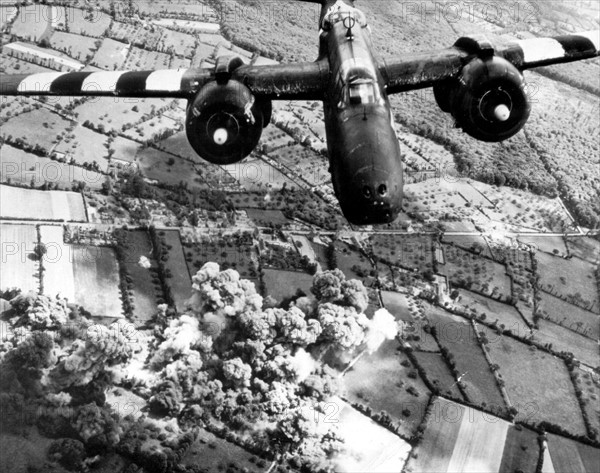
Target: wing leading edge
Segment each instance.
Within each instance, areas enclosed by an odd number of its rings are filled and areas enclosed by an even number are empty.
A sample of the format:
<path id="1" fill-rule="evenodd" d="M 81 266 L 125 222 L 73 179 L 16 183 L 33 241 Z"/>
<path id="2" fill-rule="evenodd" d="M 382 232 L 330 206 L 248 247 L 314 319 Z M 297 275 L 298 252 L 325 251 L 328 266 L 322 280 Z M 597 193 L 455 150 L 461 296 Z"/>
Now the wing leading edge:
<path id="1" fill-rule="evenodd" d="M 469 60 L 483 52 L 494 54 L 507 60 L 521 71 L 537 67 L 565 63 L 600 56 L 600 30 L 547 38 L 535 38 L 515 41 L 495 49 L 484 37 L 460 38 L 453 47 L 443 50 L 407 55 L 401 58 L 382 61 L 381 72 L 388 85 L 388 93 L 392 94 L 431 86 L 438 82 L 457 77 L 464 66 Z"/>
<path id="2" fill-rule="evenodd" d="M 215 79 L 215 71 L 211 69 L 179 69 L 177 70 L 75 72 L 47 72 L 31 74 L 0 74 L 0 95 L 8 96 L 31 95 L 73 96 L 98 96 L 148 98 L 152 97 L 191 98 L 207 83 Z M 316 100 L 322 98 L 328 73 L 328 68 L 325 62 L 308 63 L 278 64 L 259 66 L 243 65 L 231 73 L 231 78 L 244 83 L 256 96 L 272 99 L 299 99 Z"/>

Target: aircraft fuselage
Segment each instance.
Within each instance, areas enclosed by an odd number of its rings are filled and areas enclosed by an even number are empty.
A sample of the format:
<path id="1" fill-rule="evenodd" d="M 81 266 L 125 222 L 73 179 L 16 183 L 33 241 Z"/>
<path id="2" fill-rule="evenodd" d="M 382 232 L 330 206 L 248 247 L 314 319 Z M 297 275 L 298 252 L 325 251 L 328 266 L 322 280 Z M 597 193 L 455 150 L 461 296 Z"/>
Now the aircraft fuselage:
<path id="1" fill-rule="evenodd" d="M 351 223 L 362 225 L 388 223 L 394 221 L 401 209 L 403 193 L 403 171 L 399 144 L 393 125 L 393 117 L 383 78 L 372 52 L 370 30 L 362 12 L 339 0 L 323 14 L 320 51 L 321 58 L 328 60 L 330 67 L 330 82 L 324 102 L 325 121 L 331 173 L 334 189 L 344 214 Z"/>

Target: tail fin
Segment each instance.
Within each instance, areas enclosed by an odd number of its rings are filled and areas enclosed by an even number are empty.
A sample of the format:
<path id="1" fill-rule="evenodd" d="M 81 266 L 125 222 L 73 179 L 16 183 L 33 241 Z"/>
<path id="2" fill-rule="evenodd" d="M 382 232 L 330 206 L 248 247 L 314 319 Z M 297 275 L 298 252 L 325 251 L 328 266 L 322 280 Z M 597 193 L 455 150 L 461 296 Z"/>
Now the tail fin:
<path id="1" fill-rule="evenodd" d="M 337 1 L 341 1 L 346 4 L 350 6 L 354 7 L 354 0 L 295 0 L 301 2 L 321 4 L 322 5 L 320 17 L 320 25 L 323 20 L 329 9 L 337 3 Z"/>

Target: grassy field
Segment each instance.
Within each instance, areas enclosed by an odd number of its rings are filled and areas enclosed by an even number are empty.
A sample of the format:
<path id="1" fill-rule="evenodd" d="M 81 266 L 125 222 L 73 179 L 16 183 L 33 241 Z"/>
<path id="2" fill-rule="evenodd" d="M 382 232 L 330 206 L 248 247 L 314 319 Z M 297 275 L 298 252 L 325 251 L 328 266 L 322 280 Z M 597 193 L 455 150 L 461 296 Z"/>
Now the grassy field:
<path id="1" fill-rule="evenodd" d="M 108 38 L 105 38 L 93 58 L 92 64 L 102 69 L 111 70 L 117 70 L 122 68 L 128 54 L 128 45 Z"/>
<path id="2" fill-rule="evenodd" d="M 97 48 L 95 39 L 86 37 L 79 35 L 57 31 L 55 31 L 50 38 L 50 44 L 52 48 L 65 53 L 69 56 L 81 62 L 87 62 L 93 55 Z"/>
<path id="3" fill-rule="evenodd" d="M 394 339 L 383 343 L 381 347 L 373 354 L 364 354 L 343 377 L 343 385 L 349 401 L 362 404 L 369 407 L 374 414 L 384 412 L 388 414 L 403 436 L 410 437 L 415 433 L 423 418 L 431 394 L 404 353 L 399 351 L 400 343 Z"/>
<path id="4" fill-rule="evenodd" d="M 472 313 L 478 315 L 485 314 L 485 322 L 496 322 L 500 328 L 509 329 L 515 334 L 525 337 L 529 332 L 529 328 L 514 306 L 504 304 L 479 294 L 466 290 L 459 290 L 460 295 L 457 301 L 459 305 L 467 309 Z"/>
<path id="5" fill-rule="evenodd" d="M 270 188 L 281 188 L 285 184 L 287 189 L 297 187 L 295 183 L 271 165 L 264 161 L 250 156 L 242 162 L 234 164 L 223 166 L 223 169 L 231 175 L 231 177 L 239 182 L 241 186 L 248 190 L 254 190 Z"/>
<path id="6" fill-rule="evenodd" d="M 510 279 L 506 274 L 506 269 L 503 265 L 475 255 L 459 248 L 448 245 L 443 245 L 446 264 L 439 266 L 439 272 L 449 278 L 451 284 L 461 287 L 466 287 L 486 295 L 507 300 L 511 295 L 511 286 Z"/>
<path id="7" fill-rule="evenodd" d="M 520 235 L 517 241 L 530 245 L 538 251 L 542 251 L 550 254 L 563 255 L 567 255 L 567 248 L 563 237 L 559 236 L 529 237 Z"/>
<path id="8" fill-rule="evenodd" d="M 476 335 L 471 324 L 436 307 L 426 309 L 426 315 L 432 325 L 437 327 L 437 338 L 441 346 L 447 349 L 452 356 L 457 370 L 463 377 L 462 382 L 465 386 L 465 390 L 471 401 L 485 405 L 489 409 L 506 409 L 505 404 L 483 352 L 477 341 Z"/>
<path id="9" fill-rule="evenodd" d="M 206 262 L 218 262 L 221 269 L 232 268 L 239 272 L 240 276 L 244 279 L 249 279 L 256 283 L 258 280 L 258 275 L 255 269 L 255 261 L 259 260 L 251 238 L 247 241 L 237 242 L 231 237 L 223 237 L 204 240 L 199 242 L 183 242 L 184 249 L 187 265 L 190 272 L 193 276 Z"/>
<path id="10" fill-rule="evenodd" d="M 82 126 L 75 127 L 75 129 L 56 145 L 55 152 L 64 154 L 67 160 L 73 159 L 80 166 L 96 163 L 101 171 L 106 172 L 108 168 L 108 151 L 104 145 L 107 140 L 106 136 L 91 130 Z"/>
<path id="11" fill-rule="evenodd" d="M 78 181 L 84 182 L 87 189 L 100 189 L 105 177 L 97 172 L 86 170 L 80 167 L 63 163 L 29 153 L 8 145 L 3 145 L 0 154 L 0 181 L 5 182 L 9 181 L 15 184 L 30 185 L 33 178 L 36 188 L 46 183 L 56 184 L 62 189 L 71 189 L 72 184 Z"/>
<path id="12" fill-rule="evenodd" d="M 538 321 L 539 330 L 535 332 L 535 338 L 545 344 L 552 344 L 553 349 L 560 352 L 563 351 L 573 353 L 578 360 L 592 367 L 600 366 L 599 349 L 597 340 L 591 339 L 548 321 L 542 320 Z"/>
<path id="13" fill-rule="evenodd" d="M 313 276 L 302 272 L 265 269 L 264 271 L 263 280 L 266 292 L 265 296 L 272 296 L 276 301 L 281 301 L 286 298 L 295 295 L 299 288 L 306 294 L 311 294 L 310 289 L 312 285 Z"/>
<path id="14" fill-rule="evenodd" d="M 73 263 L 73 272 L 75 280 L 75 302 L 94 315 L 119 318 L 123 316 L 121 296 L 119 288 L 119 274 L 118 263 L 113 249 L 105 247 L 95 247 L 79 245 L 72 245 Z"/>
<path id="15" fill-rule="evenodd" d="M 432 237 L 428 235 L 377 235 L 370 238 L 374 254 L 385 261 L 398 266 L 409 269 L 416 269 L 421 272 L 432 269 L 433 265 Z"/>
<path id="16" fill-rule="evenodd" d="M 500 469 L 510 424 L 503 420 L 441 398 L 436 398 L 433 403 L 423 439 L 416 449 L 416 453 L 409 462 L 405 471 L 409 473 L 434 472 L 441 473 L 472 472 L 482 473 L 486 472 L 493 473 L 500 471 L 514 471 Z"/>
<path id="17" fill-rule="evenodd" d="M 599 297 L 594 274 L 595 265 L 575 257 L 568 260 L 543 253 L 539 253 L 535 256 L 538 262 L 538 272 L 540 276 L 540 287 L 547 292 L 558 295 L 562 298 L 566 298 L 580 306 L 596 313 L 600 313 Z"/>
<path id="18" fill-rule="evenodd" d="M 32 257 L 34 248 L 38 241 L 38 237 L 36 227 L 32 225 L 22 225 L 0 224 L 0 231 L 1 259 L 2 266 L 0 278 L 0 289 L 5 290 L 11 288 L 20 288 L 24 293 L 29 291 L 38 292 L 39 286 L 39 263 Z"/>
<path id="19" fill-rule="evenodd" d="M 14 21 L 11 28 L 10 33 L 21 38 L 35 42 L 39 41 L 44 35 L 50 32 L 50 20 L 52 17 L 52 7 L 47 5 L 31 5 L 27 8 L 21 8 L 17 17 Z"/>
<path id="20" fill-rule="evenodd" d="M 69 7 L 68 27 L 70 32 L 72 33 L 95 37 L 101 37 L 108 29 L 111 23 L 111 18 L 109 15 L 102 13 L 98 13 L 90 17 L 85 10 Z"/>
<path id="21" fill-rule="evenodd" d="M 335 248 L 335 254 L 337 262 L 337 267 L 350 279 L 362 279 L 366 286 L 370 286 L 369 281 L 372 280 L 371 272 L 374 271 L 372 265 L 365 255 L 356 248 L 342 241 L 338 240 L 334 242 Z"/>
<path id="22" fill-rule="evenodd" d="M 545 292 L 540 292 L 541 299 L 538 305 L 538 313 L 543 318 L 560 325 L 568 329 L 597 340 L 600 335 L 599 319 L 599 315 L 581 308 L 549 294 Z"/>
<path id="23" fill-rule="evenodd" d="M 170 62 L 170 56 L 167 54 L 155 51 L 150 51 L 133 46 L 130 49 L 126 61 L 123 66 L 124 69 L 143 70 L 168 69 Z"/>
<path id="24" fill-rule="evenodd" d="M 493 256 L 488 245 L 486 240 L 483 236 L 475 234 L 473 235 L 446 235 L 443 236 L 442 242 L 453 245 L 471 252 L 492 258 Z"/>
<path id="25" fill-rule="evenodd" d="M 152 318 L 157 310 L 157 297 L 161 294 L 160 284 L 153 284 L 153 276 L 149 269 L 145 268 L 139 264 L 141 256 L 149 259 L 153 268 L 156 268 L 156 263 L 153 259 L 152 254 L 152 244 L 148 234 L 143 231 L 128 231 L 127 236 L 128 244 L 127 257 L 125 261 L 125 267 L 131 276 L 133 286 L 131 290 L 133 291 L 134 317 L 136 322 L 142 323 Z"/>
<path id="26" fill-rule="evenodd" d="M 335 401 L 341 404 L 339 419 L 339 432 L 344 441 L 346 452 L 337 456 L 333 460 L 336 465 L 335 471 L 342 473 L 366 472 L 373 473 L 386 473 L 392 471 L 401 471 L 405 463 L 411 448 L 410 444 L 401 439 L 342 401 Z"/>
<path id="27" fill-rule="evenodd" d="M 250 473 L 257 473 L 266 471 L 268 464 L 262 461 L 238 446 L 218 437 L 207 431 L 200 428 L 197 440 L 194 442 L 181 460 L 182 466 L 189 466 L 200 465 L 208 471 L 225 471 L 230 465 L 234 465 L 236 469 L 247 471 Z"/>
<path id="28" fill-rule="evenodd" d="M 188 34 L 164 28 L 157 48 L 162 51 L 168 51 L 170 50 L 179 55 L 181 55 L 187 58 L 191 58 L 194 54 L 195 46 L 197 40 L 195 36 Z"/>
<path id="29" fill-rule="evenodd" d="M 80 193 L 57 191 L 45 191 L 0 185 L 0 217 L 7 218 L 74 221 L 83 222 L 87 221 L 83 199 Z"/>
<path id="30" fill-rule="evenodd" d="M 165 267 L 172 273 L 172 278 L 168 278 L 168 284 L 170 285 L 176 306 L 178 310 L 183 310 L 184 302 L 190 298 L 192 294 L 192 284 L 190 275 L 188 271 L 183 249 L 180 238 L 179 231 L 174 230 L 172 231 L 165 231 L 161 238 L 165 239 L 169 253 L 169 258 L 165 263 Z"/>
<path id="31" fill-rule="evenodd" d="M 598 263 L 598 256 L 600 253 L 600 241 L 590 238 L 577 238 L 571 237 L 567 239 L 567 246 L 570 253 L 580 258 L 588 261 L 592 263 Z"/>
<path id="32" fill-rule="evenodd" d="M 208 186 L 197 170 L 197 166 L 189 161 L 179 158 L 175 158 L 171 155 L 159 150 L 152 148 L 141 148 L 135 158 L 135 161 L 145 177 L 157 180 L 173 186 L 179 186 L 183 182 L 192 190 L 206 189 Z"/>
<path id="33" fill-rule="evenodd" d="M 438 353 L 434 353 L 415 351 L 414 354 L 419 364 L 426 374 L 427 379 L 440 390 L 440 394 L 450 396 L 454 399 L 463 399 L 462 394 L 458 388 L 456 379 L 454 378 L 442 356 Z"/>
<path id="34" fill-rule="evenodd" d="M 50 226 L 42 225 L 40 228 L 40 240 L 47 247 L 47 252 L 44 258 L 43 290 L 44 294 L 50 297 L 54 297 L 58 295 L 65 297 L 71 302 L 75 302 L 76 298 L 74 271 L 72 259 L 72 246 L 65 244 L 63 239 L 64 233 L 62 226 Z"/>
<path id="35" fill-rule="evenodd" d="M 596 429 L 597 432 L 600 432 L 600 405 L 598 401 L 600 397 L 600 381 L 597 375 L 593 375 L 588 372 L 578 368 L 576 371 L 577 379 L 576 383 L 581 390 L 582 394 L 581 396 L 584 402 L 584 409 L 588 416 L 591 427 Z M 596 440 L 599 440 L 600 434 L 596 435 Z"/>
<path id="36" fill-rule="evenodd" d="M 600 450 L 553 434 L 548 434 L 548 447 L 555 472 L 584 473 L 593 473 L 600 470 Z"/>
<path id="37" fill-rule="evenodd" d="M 569 374 L 563 361 L 553 356 L 535 349 L 506 336 L 499 338 L 486 328 L 481 327 L 491 341 L 488 345 L 490 356 L 493 362 L 499 365 L 499 371 L 506 384 L 506 389 L 511 402 L 520 410 L 517 420 L 525 420 L 529 422 L 537 422 L 545 420 L 560 426 L 575 434 L 585 434 L 586 431 L 581 412 Z"/>
<path id="38" fill-rule="evenodd" d="M 498 472 L 515 472 L 520 471 L 534 473 L 536 469 L 540 453 L 539 445 L 537 439 L 537 434 L 533 431 L 513 425 L 511 425 L 508 430 L 503 452 L 502 460 Z"/>
<path id="39" fill-rule="evenodd" d="M 395 316 L 395 318 L 410 325 L 404 329 L 405 339 L 417 350 L 429 352 L 439 352 L 439 346 L 431 334 L 427 332 L 424 328 L 427 324 L 426 319 L 422 316 L 420 307 L 414 299 L 408 297 L 407 295 L 388 291 L 381 291 L 381 295 L 383 303 L 386 309 Z"/>
<path id="40" fill-rule="evenodd" d="M 2 134 L 8 137 L 11 136 L 15 139 L 21 138 L 27 143 L 31 145 L 38 144 L 49 151 L 52 145 L 56 140 L 56 136 L 62 133 L 70 126 L 70 122 L 56 114 L 51 112 L 46 108 L 40 108 L 13 118 L 2 124 Z M 37 123 L 35 127 L 30 126 L 33 123 Z"/>

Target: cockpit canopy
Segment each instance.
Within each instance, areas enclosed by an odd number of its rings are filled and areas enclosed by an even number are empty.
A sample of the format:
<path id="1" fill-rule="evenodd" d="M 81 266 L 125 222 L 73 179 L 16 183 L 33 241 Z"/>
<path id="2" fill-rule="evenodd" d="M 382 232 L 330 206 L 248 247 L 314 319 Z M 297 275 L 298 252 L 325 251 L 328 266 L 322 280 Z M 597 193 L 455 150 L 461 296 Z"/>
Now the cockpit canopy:
<path id="1" fill-rule="evenodd" d="M 366 17 L 363 12 L 355 8 L 348 7 L 348 8 L 340 9 L 325 15 L 321 26 L 324 31 L 328 31 L 332 29 L 335 24 L 342 22 L 346 28 L 350 28 L 359 27 L 363 28 L 367 27 L 367 22 Z"/>
<path id="2" fill-rule="evenodd" d="M 348 84 L 348 98 L 351 105 L 371 104 L 376 102 L 377 100 L 376 88 L 373 81 L 369 79 L 355 79 Z"/>

